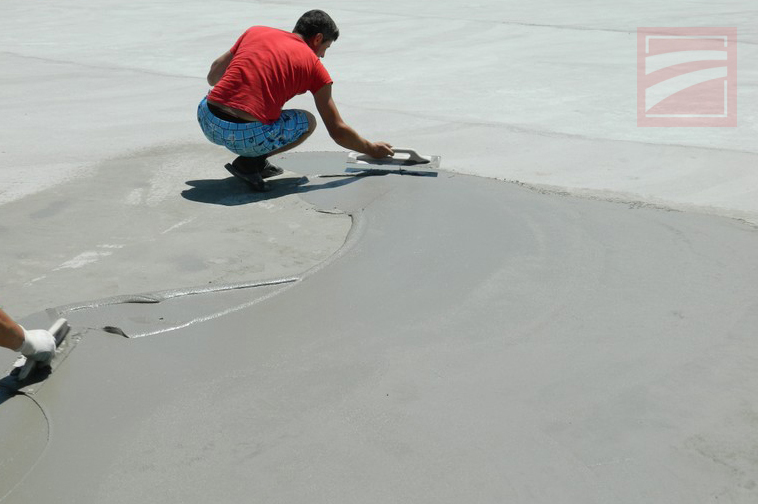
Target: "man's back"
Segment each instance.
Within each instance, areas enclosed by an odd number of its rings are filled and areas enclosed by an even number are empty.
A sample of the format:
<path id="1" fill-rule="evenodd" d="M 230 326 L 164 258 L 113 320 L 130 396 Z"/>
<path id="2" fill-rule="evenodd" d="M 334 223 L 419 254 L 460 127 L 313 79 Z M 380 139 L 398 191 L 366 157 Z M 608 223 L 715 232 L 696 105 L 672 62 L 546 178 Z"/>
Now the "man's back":
<path id="1" fill-rule="evenodd" d="M 262 123 L 270 123 L 277 120 L 285 103 L 294 96 L 309 91 L 315 93 L 323 86 L 332 82 L 327 72 L 314 52 L 298 35 L 273 28 L 256 26 L 247 30 L 237 41 L 230 51 L 234 55 L 222 78 L 216 85 L 208 96 L 211 101 L 244 111 L 259 119 Z"/>

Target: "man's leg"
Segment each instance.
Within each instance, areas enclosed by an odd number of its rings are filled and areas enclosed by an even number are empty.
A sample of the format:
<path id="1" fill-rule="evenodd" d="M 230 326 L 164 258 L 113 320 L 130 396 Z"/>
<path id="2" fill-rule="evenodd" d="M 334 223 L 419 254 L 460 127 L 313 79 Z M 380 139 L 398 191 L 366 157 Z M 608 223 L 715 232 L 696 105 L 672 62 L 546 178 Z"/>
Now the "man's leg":
<path id="1" fill-rule="evenodd" d="M 296 128 L 292 130 L 288 130 L 292 136 L 299 135 L 290 142 L 266 154 L 255 156 L 238 156 L 231 164 L 231 170 L 228 166 L 227 168 L 232 174 L 247 181 L 255 190 L 262 191 L 266 191 L 266 185 L 263 179 L 279 175 L 283 173 L 282 169 L 271 164 L 267 159 L 270 156 L 288 151 L 302 144 L 313 132 L 317 125 L 317 121 L 314 115 L 307 111 L 303 110 L 296 111 L 286 111 L 289 113 L 295 112 L 299 114 L 303 114 L 307 119 L 307 128 L 304 130 Z M 302 123 L 302 119 L 298 125 L 299 127 Z"/>
<path id="2" fill-rule="evenodd" d="M 236 123 L 217 117 L 210 109 L 206 98 L 203 98 L 198 106 L 197 118 L 203 132 L 209 141 L 215 144 L 225 146 L 230 150 L 240 155 L 235 161 L 235 166 L 248 170 L 263 167 L 266 158 L 292 149 L 302 144 L 313 132 L 318 124 L 314 115 L 304 110 L 287 110 L 283 111 L 279 121 L 266 127 L 260 123 Z M 254 132 L 253 148 L 247 143 L 253 141 L 246 130 L 244 139 L 235 136 L 242 126 L 250 125 L 254 128 L 270 128 L 266 131 Z M 266 138 L 270 133 L 275 140 L 270 140 Z"/>
<path id="3" fill-rule="evenodd" d="M 263 179 L 271 175 L 264 173 L 268 169 L 272 169 L 271 165 L 267 163 L 266 159 L 270 156 L 279 154 L 291 150 L 305 142 L 315 130 L 317 126 L 317 118 L 311 113 L 302 109 L 301 111 L 307 118 L 307 130 L 300 134 L 300 136 L 291 142 L 266 154 L 252 157 L 248 156 L 238 156 L 233 163 L 234 166 L 244 172 L 257 171 L 263 171 Z"/>
<path id="4" fill-rule="evenodd" d="M 318 124 L 315 116 L 311 113 L 307 111 L 303 110 L 301 111 L 305 114 L 308 120 L 308 128 L 297 140 L 271 152 L 267 156 L 279 154 L 290 150 L 302 144 L 315 130 Z"/>

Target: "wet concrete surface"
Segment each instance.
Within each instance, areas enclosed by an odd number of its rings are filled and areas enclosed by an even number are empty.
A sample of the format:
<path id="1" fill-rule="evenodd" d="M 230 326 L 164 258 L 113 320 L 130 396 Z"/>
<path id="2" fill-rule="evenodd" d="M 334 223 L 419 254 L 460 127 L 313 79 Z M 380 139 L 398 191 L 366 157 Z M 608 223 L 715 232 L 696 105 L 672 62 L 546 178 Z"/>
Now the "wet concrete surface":
<path id="1" fill-rule="evenodd" d="M 320 212 L 292 192 L 301 176 L 291 173 L 281 177 L 294 183 L 265 196 L 250 191 L 223 168 L 230 156 L 222 149 L 206 145 L 174 145 L 148 149 L 100 162 L 86 178 L 73 180 L 2 206 L 0 266 L 4 289 L 2 308 L 17 319 L 45 308 L 135 293 L 266 280 L 297 275 L 330 257 L 343 244 L 352 222 L 347 214 Z"/>
<path id="2" fill-rule="evenodd" d="M 0 404 L 3 430 L 32 441 L 26 451 L 14 444 L 0 488 L 2 502 L 441 502 L 619 503 L 646 502 L 702 502 L 704 495 L 730 502 L 754 502 L 758 426 L 755 402 L 758 313 L 758 231 L 738 221 L 624 204 L 542 194 L 512 184 L 440 171 L 437 176 L 317 177 L 342 173 L 344 154 L 304 153 L 284 157 L 281 163 L 290 173 L 268 197 L 296 196 L 321 211 L 350 215 L 353 224 L 343 247 L 325 261 L 282 283 L 206 292 L 183 291 L 155 302 L 110 302 L 63 306 L 29 316 L 25 322 L 38 325 L 68 310 L 77 344 L 48 378 Z M 104 326 L 121 327 L 128 337 L 103 331 Z"/>

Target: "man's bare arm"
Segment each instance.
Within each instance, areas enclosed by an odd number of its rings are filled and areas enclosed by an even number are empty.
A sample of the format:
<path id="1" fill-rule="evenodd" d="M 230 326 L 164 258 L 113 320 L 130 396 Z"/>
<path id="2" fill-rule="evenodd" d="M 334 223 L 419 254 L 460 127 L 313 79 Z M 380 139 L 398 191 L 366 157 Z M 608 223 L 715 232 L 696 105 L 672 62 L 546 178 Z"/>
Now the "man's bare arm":
<path id="1" fill-rule="evenodd" d="M 233 57 L 233 55 L 229 50 L 213 62 L 207 77 L 207 81 L 209 85 L 214 86 L 220 81 Z"/>
<path id="2" fill-rule="evenodd" d="M 331 94 L 332 85 L 329 84 L 322 87 L 319 91 L 314 94 L 314 98 L 317 109 L 326 127 L 331 138 L 339 145 L 345 148 L 366 154 L 376 158 L 380 158 L 393 155 L 391 145 L 385 142 L 371 142 L 363 138 L 359 134 L 343 121 L 336 106 Z"/>

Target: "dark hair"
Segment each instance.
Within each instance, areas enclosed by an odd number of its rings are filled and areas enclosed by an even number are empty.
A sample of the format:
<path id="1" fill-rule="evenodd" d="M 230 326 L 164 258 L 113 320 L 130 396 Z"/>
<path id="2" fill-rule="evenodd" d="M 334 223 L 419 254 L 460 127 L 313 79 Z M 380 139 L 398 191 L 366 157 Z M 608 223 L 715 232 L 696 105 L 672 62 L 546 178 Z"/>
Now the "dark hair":
<path id="1" fill-rule="evenodd" d="M 319 10 L 310 10 L 301 16 L 297 22 L 293 32 L 302 36 L 306 41 L 314 37 L 321 32 L 325 41 L 336 41 L 339 36 L 339 30 L 333 20 L 326 12 Z"/>

